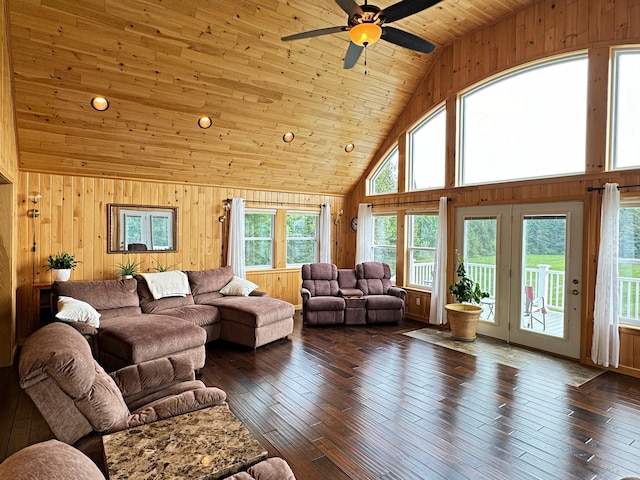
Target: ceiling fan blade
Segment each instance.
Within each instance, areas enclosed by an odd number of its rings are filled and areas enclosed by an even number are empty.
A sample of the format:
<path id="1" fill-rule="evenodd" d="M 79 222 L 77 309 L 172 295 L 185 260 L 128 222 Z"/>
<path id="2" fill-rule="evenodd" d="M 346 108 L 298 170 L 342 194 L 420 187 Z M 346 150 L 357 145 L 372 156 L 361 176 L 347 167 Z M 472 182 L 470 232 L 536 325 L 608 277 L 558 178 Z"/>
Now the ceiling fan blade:
<path id="1" fill-rule="evenodd" d="M 414 14 L 426 9 L 440 2 L 442 0 L 402 0 L 381 11 L 380 15 L 384 15 L 386 19 L 385 22 L 390 23 Z"/>
<path id="2" fill-rule="evenodd" d="M 425 53 L 430 53 L 435 49 L 435 45 L 428 41 L 411 33 L 388 26 L 383 26 L 381 39 L 394 44 L 413 50 Z"/>
<path id="3" fill-rule="evenodd" d="M 295 40 L 313 37 L 331 34 L 336 33 L 347 30 L 347 26 L 336 26 L 334 27 L 329 27 L 300 33 L 287 36 L 281 38 L 282 41 L 286 41 Z"/>
<path id="4" fill-rule="evenodd" d="M 344 61 L 344 69 L 351 69 L 357 62 L 359 58 L 364 47 L 358 45 L 352 42 L 351 41 L 347 50 Z"/>
<path id="5" fill-rule="evenodd" d="M 363 14 L 361 7 L 353 0 L 334 0 L 350 17 L 357 13 L 361 15 Z"/>

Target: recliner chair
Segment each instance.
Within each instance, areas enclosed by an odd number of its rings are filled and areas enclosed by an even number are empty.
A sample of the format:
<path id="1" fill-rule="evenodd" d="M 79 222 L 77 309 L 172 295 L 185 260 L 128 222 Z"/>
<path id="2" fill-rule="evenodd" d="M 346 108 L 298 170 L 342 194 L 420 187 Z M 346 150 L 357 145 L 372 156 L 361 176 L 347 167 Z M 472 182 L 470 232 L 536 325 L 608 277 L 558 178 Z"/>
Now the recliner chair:
<path id="1" fill-rule="evenodd" d="M 400 322 L 404 317 L 404 313 L 406 293 L 404 289 L 392 286 L 391 281 L 391 271 L 388 264 L 379 262 L 364 262 L 356 265 L 357 288 L 362 291 L 366 299 L 366 317 L 367 324 L 373 323 Z"/>
<path id="2" fill-rule="evenodd" d="M 338 270 L 336 266 L 330 263 L 314 263 L 302 265 L 302 286 L 301 290 L 303 322 L 308 325 L 329 324 L 342 324 L 344 320 L 345 300 L 339 295 L 338 276 Z"/>

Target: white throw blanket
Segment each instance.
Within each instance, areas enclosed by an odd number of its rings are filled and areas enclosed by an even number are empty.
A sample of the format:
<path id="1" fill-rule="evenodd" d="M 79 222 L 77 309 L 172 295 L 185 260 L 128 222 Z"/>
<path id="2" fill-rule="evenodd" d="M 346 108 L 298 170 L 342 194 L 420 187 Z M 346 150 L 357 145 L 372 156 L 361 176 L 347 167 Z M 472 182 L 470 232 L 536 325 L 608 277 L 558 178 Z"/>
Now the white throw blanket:
<path id="1" fill-rule="evenodd" d="M 145 280 L 155 300 L 167 297 L 173 297 L 177 296 L 184 297 L 191 293 L 187 276 L 183 271 L 173 271 L 153 273 L 142 273 L 140 274 Z"/>

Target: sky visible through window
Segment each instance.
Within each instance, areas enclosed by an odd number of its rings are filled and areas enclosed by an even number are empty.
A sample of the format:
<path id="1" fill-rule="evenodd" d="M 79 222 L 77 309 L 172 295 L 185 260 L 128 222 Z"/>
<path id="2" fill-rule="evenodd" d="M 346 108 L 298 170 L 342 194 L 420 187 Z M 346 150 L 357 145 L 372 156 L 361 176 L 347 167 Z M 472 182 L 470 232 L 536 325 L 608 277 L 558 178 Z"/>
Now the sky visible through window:
<path id="1" fill-rule="evenodd" d="M 638 87 L 640 83 L 640 50 L 625 50 L 616 52 L 616 68 L 615 75 L 616 83 L 614 95 L 614 117 L 613 168 L 625 168 L 638 167 L 640 163 L 640 135 L 638 134 L 640 125 L 640 91 Z"/>
<path id="2" fill-rule="evenodd" d="M 587 56 L 580 56 L 530 68 L 502 78 L 474 90 L 462 97 L 463 122 L 462 127 L 462 171 L 461 184 L 478 184 L 509 180 L 515 180 L 584 172 L 587 104 Z"/>

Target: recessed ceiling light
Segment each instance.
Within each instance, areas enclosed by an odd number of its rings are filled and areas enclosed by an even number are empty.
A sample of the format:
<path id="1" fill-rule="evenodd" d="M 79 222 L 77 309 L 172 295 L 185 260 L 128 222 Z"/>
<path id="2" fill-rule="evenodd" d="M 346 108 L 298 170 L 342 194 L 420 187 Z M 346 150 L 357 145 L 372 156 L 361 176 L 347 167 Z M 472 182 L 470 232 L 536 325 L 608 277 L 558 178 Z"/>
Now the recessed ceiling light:
<path id="1" fill-rule="evenodd" d="M 345 152 L 349 153 L 353 151 L 355 149 L 355 145 L 353 143 L 349 143 L 344 147 Z"/>
<path id="2" fill-rule="evenodd" d="M 104 97 L 100 96 L 97 96 L 91 99 L 91 105 L 95 110 L 100 111 L 105 111 L 109 108 L 109 104 L 108 100 Z"/>
<path id="3" fill-rule="evenodd" d="M 294 139 L 295 136 L 293 132 L 286 132 L 282 137 L 284 142 L 287 143 L 291 143 Z"/>
<path id="4" fill-rule="evenodd" d="M 206 129 L 212 126 L 212 121 L 211 117 L 207 116 L 201 116 L 198 120 L 198 126 L 203 129 Z"/>

